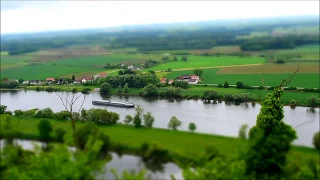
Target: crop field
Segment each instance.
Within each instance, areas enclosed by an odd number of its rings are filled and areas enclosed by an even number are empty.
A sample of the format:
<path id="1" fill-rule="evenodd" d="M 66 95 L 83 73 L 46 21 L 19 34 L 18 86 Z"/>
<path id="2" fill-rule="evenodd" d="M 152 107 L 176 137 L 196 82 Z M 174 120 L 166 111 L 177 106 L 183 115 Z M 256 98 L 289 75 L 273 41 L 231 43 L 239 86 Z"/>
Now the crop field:
<path id="1" fill-rule="evenodd" d="M 234 65 L 255 64 L 261 64 L 265 62 L 265 58 L 255 57 L 243 58 L 239 57 L 229 56 L 211 57 L 197 56 L 188 56 L 188 60 L 185 62 L 181 61 L 181 60 L 173 62 L 170 62 L 163 64 L 150 68 L 147 69 L 150 70 L 158 70 L 156 71 L 162 70 L 166 70 L 170 67 L 172 70 L 179 69 L 184 69 L 193 68 L 191 69 L 198 68 L 206 68 L 218 66 L 229 66 Z"/>
<path id="2" fill-rule="evenodd" d="M 272 64 L 263 64 L 265 65 L 249 66 L 235 67 L 231 67 L 216 69 L 203 69 L 202 79 L 204 78 L 203 84 L 224 84 L 225 80 L 231 85 L 235 85 L 239 81 L 243 82 L 244 84 L 254 86 L 258 86 L 262 85 L 261 80 L 260 74 L 263 73 L 264 82 L 266 86 L 274 86 L 279 85 L 283 78 L 288 78 L 297 68 L 297 64 L 286 64 L 282 65 Z M 296 87 L 319 88 L 319 64 L 301 64 L 299 67 L 299 71 L 291 82 L 290 86 Z M 170 72 L 166 77 L 170 79 L 174 79 L 179 76 L 183 75 L 187 75 L 194 74 L 192 70 L 186 70 L 184 71 L 178 71 Z"/>
<path id="3" fill-rule="evenodd" d="M 270 50 L 262 52 L 258 52 L 261 54 L 261 53 L 269 55 L 301 55 L 303 59 L 304 58 L 318 58 L 319 60 L 320 49 L 320 45 L 318 44 L 312 44 L 314 45 L 309 45 L 299 46 L 294 49 L 290 49 L 274 50 Z"/>
<path id="4" fill-rule="evenodd" d="M 122 54 L 124 55 L 110 55 L 88 56 L 69 58 L 58 60 L 52 60 L 40 62 L 33 62 L 33 55 L 19 56 L 4 56 L 7 58 L 1 60 L 1 76 L 16 79 L 20 78 L 25 79 L 44 79 L 48 77 L 61 77 L 67 75 L 77 74 L 80 75 L 84 74 L 89 75 L 94 74 L 98 72 L 107 71 L 103 67 L 108 63 L 112 64 L 123 63 L 123 62 L 132 63 L 143 62 L 150 59 L 160 60 L 161 55 L 151 55 L 137 54 L 128 55 Z"/>
<path id="5" fill-rule="evenodd" d="M 296 71 L 298 67 L 298 64 L 291 63 L 289 64 L 266 64 L 254 66 L 250 66 L 232 67 L 221 68 L 217 73 L 218 74 L 259 74 L 263 73 L 270 74 L 285 74 L 292 73 Z M 306 73 L 304 74 L 313 73 L 319 73 L 320 69 L 319 64 L 315 63 L 302 63 L 304 64 L 299 64 L 299 69 L 298 73 Z"/>

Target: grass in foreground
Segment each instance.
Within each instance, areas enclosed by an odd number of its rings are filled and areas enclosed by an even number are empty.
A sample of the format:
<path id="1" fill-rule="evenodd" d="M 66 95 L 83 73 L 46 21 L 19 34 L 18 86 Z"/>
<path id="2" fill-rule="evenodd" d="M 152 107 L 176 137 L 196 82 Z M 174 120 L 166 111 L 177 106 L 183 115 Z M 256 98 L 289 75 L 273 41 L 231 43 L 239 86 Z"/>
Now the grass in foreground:
<path id="1" fill-rule="evenodd" d="M 100 125 L 100 130 L 107 134 L 111 139 L 112 142 L 117 143 L 124 144 L 135 149 L 140 147 L 144 143 L 156 143 L 160 144 L 171 152 L 180 152 L 192 154 L 197 154 L 204 153 L 206 147 L 211 146 L 215 147 L 219 152 L 226 156 L 233 157 L 237 153 L 239 149 L 245 148 L 247 144 L 246 140 L 235 138 L 208 134 L 174 131 L 165 129 L 151 128 L 153 129 L 143 128 L 137 129 L 132 126 L 124 125 L 114 125 L 112 126 Z M 304 162 L 310 158 L 318 160 L 319 156 L 317 150 L 311 148 L 298 146 L 294 146 L 288 156 L 291 158 L 300 157 Z M 41 119 L 29 118 L 14 118 L 19 121 L 18 129 L 23 133 L 38 134 L 37 125 Z M 59 127 L 64 129 L 68 132 L 67 136 L 71 137 L 72 129 L 69 121 L 59 121 L 50 119 L 54 129 Z M 80 126 L 84 123 L 77 123 L 77 126 Z"/>

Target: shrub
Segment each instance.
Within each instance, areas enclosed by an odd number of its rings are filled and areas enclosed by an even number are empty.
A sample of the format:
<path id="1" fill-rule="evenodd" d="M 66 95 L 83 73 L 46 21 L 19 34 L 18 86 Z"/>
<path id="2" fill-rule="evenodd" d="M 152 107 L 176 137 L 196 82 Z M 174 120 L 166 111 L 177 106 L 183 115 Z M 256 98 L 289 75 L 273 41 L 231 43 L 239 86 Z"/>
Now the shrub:
<path id="1" fill-rule="evenodd" d="M 218 84 L 218 87 L 223 87 L 222 84 Z"/>
<path id="2" fill-rule="evenodd" d="M 41 140 L 48 141 L 50 138 L 50 134 L 52 130 L 52 128 L 51 124 L 48 120 L 44 119 L 43 119 L 39 122 L 38 126 L 38 130 L 40 135 Z"/>
<path id="3" fill-rule="evenodd" d="M 54 118 L 54 113 L 50 108 L 47 108 L 40 110 L 36 113 L 35 117 L 38 118 Z"/>
<path id="4" fill-rule="evenodd" d="M 244 88 L 244 84 L 240 81 L 239 80 L 236 84 L 237 88 Z"/>
<path id="5" fill-rule="evenodd" d="M 124 87 L 123 88 L 124 93 L 128 93 L 129 92 L 128 83 L 125 83 Z"/>
<path id="6" fill-rule="evenodd" d="M 15 110 L 14 113 L 15 116 L 23 116 L 24 112 L 25 111 L 23 111 L 19 109 L 20 110 Z"/>
<path id="7" fill-rule="evenodd" d="M 73 88 L 72 91 L 74 93 L 76 93 L 78 91 L 77 88 Z"/>
<path id="8" fill-rule="evenodd" d="M 242 124 L 239 130 L 238 136 L 240 137 L 238 138 L 245 139 L 246 139 L 246 132 L 248 128 L 248 125 L 246 124 Z"/>
<path id="9" fill-rule="evenodd" d="M 284 64 L 286 62 L 282 59 L 279 59 L 275 61 L 277 62 L 275 63 L 280 64 Z"/>
<path id="10" fill-rule="evenodd" d="M 147 112 L 147 113 L 143 115 L 144 121 L 145 126 L 149 128 L 151 128 L 153 126 L 154 120 L 154 116 L 151 115 L 151 112 Z"/>
<path id="11" fill-rule="evenodd" d="M 50 92 L 54 92 L 55 89 L 51 87 L 47 87 L 45 90 L 45 91 Z"/>
<path id="12" fill-rule="evenodd" d="M 4 115 L 5 114 L 12 115 L 13 114 L 12 111 L 5 111 Z"/>
<path id="13" fill-rule="evenodd" d="M 224 87 L 224 88 L 228 88 L 229 86 L 228 82 L 226 81 L 225 80 Z"/>
<path id="14" fill-rule="evenodd" d="M 128 124 L 132 122 L 133 121 L 133 117 L 130 115 L 126 115 L 124 121 L 124 123 Z"/>
<path id="15" fill-rule="evenodd" d="M 158 96 L 158 91 L 159 93 L 158 87 L 154 86 L 156 85 L 150 84 L 148 85 L 147 86 L 143 88 L 142 93 L 143 96 L 149 97 L 153 97 Z"/>
<path id="16" fill-rule="evenodd" d="M 62 111 L 55 113 L 55 118 L 59 120 L 65 120 L 69 118 L 70 118 L 70 113 L 69 112 L 64 110 L 65 111 Z"/>
<path id="17" fill-rule="evenodd" d="M 81 93 L 86 94 L 90 92 L 90 88 L 85 88 L 81 90 Z"/>
<path id="18" fill-rule="evenodd" d="M 24 111 L 24 113 L 23 113 L 25 117 L 34 117 L 35 116 L 38 109 L 32 109 Z"/>
<path id="19" fill-rule="evenodd" d="M 191 122 L 190 124 L 189 122 L 188 129 L 193 132 L 194 131 L 195 131 L 197 127 L 196 127 L 195 123 Z"/>
<path id="20" fill-rule="evenodd" d="M 178 120 L 176 116 L 172 116 L 168 124 L 168 128 L 172 129 L 173 130 L 177 130 L 178 127 L 181 126 L 182 122 L 179 120 Z"/>
<path id="21" fill-rule="evenodd" d="M 95 123 L 91 121 L 92 122 L 85 122 L 87 123 L 83 126 L 78 127 L 74 133 L 74 137 L 75 145 L 81 149 L 83 150 L 85 148 L 85 144 L 86 145 L 90 135 L 91 135 L 95 136 L 98 132 L 98 128 L 96 124 Z"/>
<path id="22" fill-rule="evenodd" d="M 319 98 L 318 98 L 314 96 L 307 98 L 307 102 L 309 107 L 314 108 L 318 106 L 319 106 L 320 102 L 319 103 Z"/>
<path id="23" fill-rule="evenodd" d="M 298 104 L 296 100 L 291 100 L 289 103 L 291 108 L 293 108 L 294 109 L 297 105 Z"/>
<path id="24" fill-rule="evenodd" d="M 105 82 L 101 84 L 100 88 L 100 92 L 103 93 L 110 93 L 111 89 L 111 85 L 109 83 Z"/>
<path id="25" fill-rule="evenodd" d="M 320 131 L 319 131 L 315 133 L 313 137 L 313 145 L 314 145 L 316 149 L 320 150 Z"/>
<path id="26" fill-rule="evenodd" d="M 1 105 L 0 108 L 0 114 L 4 114 L 7 108 L 7 106 L 3 105 Z"/>
<path id="27" fill-rule="evenodd" d="M 63 143 L 64 139 L 64 135 L 67 133 L 66 130 L 65 130 L 61 128 L 57 128 L 55 131 L 55 133 L 57 141 Z"/>

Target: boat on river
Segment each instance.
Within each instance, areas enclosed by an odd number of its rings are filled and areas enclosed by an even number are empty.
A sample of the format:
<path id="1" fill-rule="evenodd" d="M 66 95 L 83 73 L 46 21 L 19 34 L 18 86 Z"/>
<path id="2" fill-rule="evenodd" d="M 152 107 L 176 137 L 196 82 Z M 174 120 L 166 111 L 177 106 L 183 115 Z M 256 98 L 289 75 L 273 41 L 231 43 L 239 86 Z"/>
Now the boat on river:
<path id="1" fill-rule="evenodd" d="M 127 107 L 135 107 L 135 105 L 133 103 L 125 102 L 126 103 L 120 102 L 107 101 L 103 100 L 93 100 L 92 103 L 94 105 L 99 105 L 112 106 Z"/>

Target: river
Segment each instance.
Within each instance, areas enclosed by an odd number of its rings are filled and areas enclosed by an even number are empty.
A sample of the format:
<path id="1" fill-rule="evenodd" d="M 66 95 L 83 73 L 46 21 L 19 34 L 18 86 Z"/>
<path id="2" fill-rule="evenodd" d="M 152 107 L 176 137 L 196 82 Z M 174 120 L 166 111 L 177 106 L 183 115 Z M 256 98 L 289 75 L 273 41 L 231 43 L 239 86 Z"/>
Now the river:
<path id="1" fill-rule="evenodd" d="M 261 107 L 258 103 L 254 107 L 250 104 L 230 105 L 223 102 L 214 104 L 213 103 L 207 104 L 199 100 L 169 100 L 165 99 L 159 100 L 153 100 L 135 96 L 110 96 L 104 97 L 97 93 L 91 93 L 86 96 L 83 106 L 85 109 L 94 108 L 103 108 L 105 107 L 92 105 L 92 100 L 96 100 L 101 99 L 124 102 L 130 102 L 142 106 L 145 112 L 150 111 L 155 118 L 154 127 L 166 128 L 171 116 L 175 116 L 182 121 L 182 125 L 179 130 L 187 130 L 189 122 L 194 122 L 197 126 L 197 132 L 238 137 L 238 130 L 242 124 L 246 124 L 250 127 L 255 125 L 257 116 Z M 1 91 L 1 104 L 8 106 L 8 110 L 12 111 L 18 109 L 25 110 L 35 108 L 43 109 L 49 107 L 54 111 L 60 111 L 65 109 L 56 93 L 52 92 L 20 91 Z M 295 129 L 298 137 L 293 144 L 308 146 L 312 147 L 312 138 L 315 132 L 319 131 L 319 108 L 312 112 L 308 111 L 306 107 L 297 107 L 293 109 L 285 105 L 284 110 L 284 121 L 294 127 L 301 125 Z M 121 122 L 127 114 L 134 115 L 135 111 L 134 108 L 109 107 L 106 109 L 120 114 Z M 71 98 L 72 94 L 67 92 L 58 92 L 60 96 Z M 77 108 L 81 107 L 83 97 L 80 97 L 74 106 Z M 80 92 L 75 95 L 81 95 Z"/>

